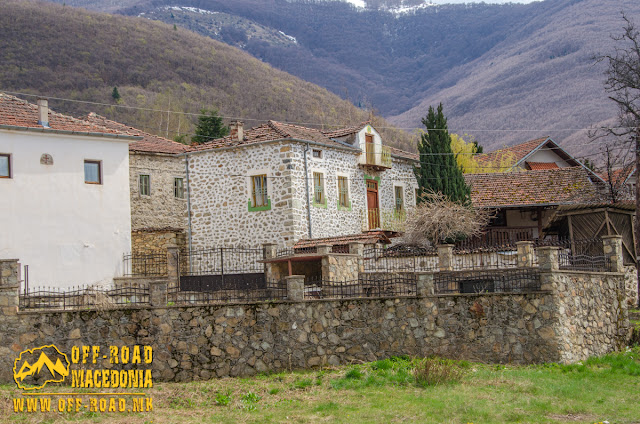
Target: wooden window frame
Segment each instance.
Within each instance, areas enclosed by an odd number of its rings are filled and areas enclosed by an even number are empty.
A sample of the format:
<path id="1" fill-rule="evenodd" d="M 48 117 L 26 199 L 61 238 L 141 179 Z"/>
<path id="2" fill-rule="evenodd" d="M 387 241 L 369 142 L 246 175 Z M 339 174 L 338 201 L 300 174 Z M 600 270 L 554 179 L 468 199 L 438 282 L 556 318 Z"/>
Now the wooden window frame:
<path id="1" fill-rule="evenodd" d="M 6 157 L 7 159 L 7 171 L 8 171 L 7 175 L 0 175 L 0 178 L 9 179 L 13 178 L 12 177 L 12 154 L 0 153 L 0 157 Z"/>
<path id="2" fill-rule="evenodd" d="M 350 208 L 349 189 L 348 177 L 346 176 L 338 175 L 337 178 L 338 200 L 338 208 L 345 209 Z M 341 187 L 341 181 L 342 183 L 344 187 Z"/>
<path id="3" fill-rule="evenodd" d="M 322 150 L 318 149 L 312 149 L 312 158 L 315 159 L 321 159 L 323 158 L 323 154 Z"/>
<path id="4" fill-rule="evenodd" d="M 84 170 L 85 172 L 84 178 L 85 180 L 85 184 L 100 185 L 104 184 L 103 183 L 102 170 L 102 161 L 100 160 L 84 160 L 84 165 L 89 164 L 94 164 L 98 166 L 98 181 L 87 181 L 86 167 Z"/>
<path id="5" fill-rule="evenodd" d="M 185 199 L 185 191 L 184 178 L 182 177 L 174 177 L 174 197 L 178 199 Z M 181 183 L 181 187 L 178 187 L 178 181 L 182 182 Z M 180 189 L 181 189 L 180 197 L 178 191 Z"/>
<path id="6" fill-rule="evenodd" d="M 320 172 L 315 172 L 314 170 L 313 175 L 313 204 L 316 205 L 322 206 L 326 205 L 326 193 L 324 179 L 324 173 Z M 321 196 L 318 200 L 318 193 Z M 317 175 L 317 180 L 315 179 Z"/>
<path id="7" fill-rule="evenodd" d="M 397 213 L 403 213 L 405 210 L 405 198 L 404 187 L 402 186 L 394 186 L 394 211 Z M 398 202 L 398 199 L 400 199 L 400 202 Z M 400 196 L 397 195 L 400 194 Z"/>
<path id="8" fill-rule="evenodd" d="M 263 208 L 269 206 L 268 191 L 268 178 L 266 174 L 261 174 L 257 175 L 251 175 L 251 196 L 252 208 Z M 263 193 L 260 193 L 261 200 L 259 205 L 258 202 L 258 194 L 255 189 L 255 178 L 259 178 L 263 181 L 261 185 Z"/>
<path id="9" fill-rule="evenodd" d="M 151 196 L 150 178 L 150 174 L 139 174 L 139 188 L 138 186 L 140 196 Z M 143 192 L 145 187 L 143 183 L 144 178 L 145 180 L 146 178 L 146 193 Z"/>

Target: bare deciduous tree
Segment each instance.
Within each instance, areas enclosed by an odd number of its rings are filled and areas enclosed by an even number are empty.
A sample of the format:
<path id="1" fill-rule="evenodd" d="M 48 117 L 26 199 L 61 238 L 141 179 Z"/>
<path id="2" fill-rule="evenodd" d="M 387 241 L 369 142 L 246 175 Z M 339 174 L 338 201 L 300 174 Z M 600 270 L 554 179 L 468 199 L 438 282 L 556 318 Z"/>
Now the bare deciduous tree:
<path id="1" fill-rule="evenodd" d="M 429 192 L 422 195 L 422 202 L 408 212 L 405 227 L 405 231 L 401 239 L 402 244 L 417 246 L 424 246 L 435 245 L 450 240 L 462 237 L 471 237 L 480 235 L 492 215 L 488 210 L 477 209 L 454 202 L 441 193 Z"/>

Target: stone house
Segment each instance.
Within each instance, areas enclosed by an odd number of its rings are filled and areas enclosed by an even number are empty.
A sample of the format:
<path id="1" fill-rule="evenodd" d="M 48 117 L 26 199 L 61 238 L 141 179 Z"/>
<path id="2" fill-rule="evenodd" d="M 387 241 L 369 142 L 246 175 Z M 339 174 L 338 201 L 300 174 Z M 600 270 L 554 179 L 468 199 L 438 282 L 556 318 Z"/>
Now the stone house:
<path id="1" fill-rule="evenodd" d="M 129 147 L 129 183 L 131 211 L 132 252 L 156 253 L 164 253 L 168 244 L 176 244 L 181 247 L 185 247 L 187 230 L 187 193 L 185 159 L 181 154 L 187 150 L 188 146 L 165 138 L 150 134 L 132 127 L 110 120 L 94 113 L 83 118 L 89 122 L 125 133 L 142 137 L 142 139 L 131 143 Z"/>
<path id="2" fill-rule="evenodd" d="M 326 131 L 273 121 L 269 122 L 246 131 L 241 122 L 231 123 L 231 135 L 197 146 L 193 146 L 185 154 L 188 169 L 190 221 L 190 243 L 193 248 L 218 245 L 235 246 L 258 246 L 264 243 L 274 243 L 291 248 L 299 239 L 338 236 L 376 229 L 392 232 L 400 230 L 406 208 L 415 206 L 417 184 L 412 168 L 418 161 L 417 155 L 384 146 L 381 135 L 368 123 L 338 130 Z"/>
<path id="3" fill-rule="evenodd" d="M 49 109 L 47 100 L 39 99 L 37 106 L 15 97 L 0 93 L 0 192 L 4 195 L 0 206 L 0 221 L 3 225 L 0 240 L 0 259 L 16 258 L 29 267 L 29 278 L 32 285 L 64 287 L 75 285 L 108 283 L 121 272 L 123 252 L 131 250 L 131 212 L 129 192 L 129 143 L 142 139 L 137 136 L 53 112 Z"/>

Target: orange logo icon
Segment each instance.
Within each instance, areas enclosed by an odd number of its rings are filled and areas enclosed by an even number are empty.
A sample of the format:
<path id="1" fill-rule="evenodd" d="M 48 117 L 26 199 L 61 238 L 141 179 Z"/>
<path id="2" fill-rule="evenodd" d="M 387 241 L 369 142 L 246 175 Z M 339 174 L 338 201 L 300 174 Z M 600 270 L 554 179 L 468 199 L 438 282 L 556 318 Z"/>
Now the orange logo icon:
<path id="1" fill-rule="evenodd" d="M 43 388 L 47 383 L 56 382 L 63 382 L 65 378 L 69 375 L 69 362 L 66 355 L 58 350 L 56 346 L 52 345 L 47 345 L 41 347 L 27 350 L 20 353 L 19 357 L 15 360 L 13 369 L 14 379 L 18 387 L 24 390 L 35 390 Z"/>

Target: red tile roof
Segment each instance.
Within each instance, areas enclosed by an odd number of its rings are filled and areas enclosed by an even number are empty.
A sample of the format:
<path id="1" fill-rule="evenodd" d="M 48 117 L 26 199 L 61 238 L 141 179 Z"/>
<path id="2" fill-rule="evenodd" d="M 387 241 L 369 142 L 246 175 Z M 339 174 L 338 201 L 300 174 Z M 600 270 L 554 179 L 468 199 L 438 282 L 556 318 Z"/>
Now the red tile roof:
<path id="1" fill-rule="evenodd" d="M 478 155 L 474 158 L 481 164 L 489 162 L 493 162 L 502 157 L 508 157 L 512 155 L 515 160 L 514 164 L 519 162 L 534 150 L 549 139 L 549 137 L 543 137 L 519 144 L 503 148 L 496 151 Z"/>
<path id="2" fill-rule="evenodd" d="M 614 186 L 618 186 L 622 184 L 634 173 L 635 169 L 635 162 L 622 168 L 614 169 L 611 172 L 611 179 L 613 182 Z M 603 172 L 598 174 L 605 182 L 609 182 L 609 172 Z"/>
<path id="3" fill-rule="evenodd" d="M 92 133 L 114 135 L 131 135 L 115 129 L 106 128 L 106 127 L 57 113 L 49 110 L 49 119 L 48 128 L 44 128 L 41 124 L 38 124 L 38 106 L 31 104 L 24 100 L 0 92 L 0 125 L 27 128 L 46 130 L 69 131 L 83 133 Z"/>
<path id="4" fill-rule="evenodd" d="M 302 248 L 314 247 L 322 245 L 347 245 L 350 243 L 374 244 L 380 242 L 386 244 L 392 243 L 383 231 L 370 231 L 363 233 L 343 236 L 339 236 L 326 238 L 306 239 L 301 240 L 296 243 L 293 248 L 295 249 Z"/>
<path id="5" fill-rule="evenodd" d="M 597 195 L 595 187 L 588 177 L 587 171 L 581 167 L 567 167 L 554 169 L 505 173 L 477 174 L 464 174 L 465 180 L 471 187 L 471 196 L 472 204 L 476 207 L 506 207 L 542 205 L 548 204 L 552 205 L 593 202 Z"/>
<path id="6" fill-rule="evenodd" d="M 415 153 L 404 151 L 390 146 L 386 146 L 390 149 L 392 155 L 413 160 L 415 161 L 419 161 L 420 159 L 420 155 Z"/>
<path id="7" fill-rule="evenodd" d="M 327 130 L 322 131 L 325 135 L 331 138 L 341 137 L 359 132 L 364 126 L 372 124 L 370 120 L 369 120 L 354 126 L 337 129 Z"/>
<path id="8" fill-rule="evenodd" d="M 560 167 L 554 162 L 549 163 L 541 162 L 533 162 L 525 161 L 526 164 L 530 170 L 534 170 L 555 169 Z"/>
<path id="9" fill-rule="evenodd" d="M 135 152 L 154 153 L 177 154 L 187 152 L 188 146 L 165 138 L 150 134 L 124 124 L 113 121 L 91 112 L 86 118 L 87 121 L 111 129 L 123 132 L 129 134 L 143 137 L 142 140 L 134 142 L 129 145 L 129 150 Z"/>
<path id="10" fill-rule="evenodd" d="M 190 146 L 189 151 L 197 151 L 206 150 L 224 147 L 231 147 L 249 145 L 262 142 L 286 139 L 294 139 L 314 142 L 334 147 L 358 149 L 330 139 L 318 129 L 299 126 L 270 120 L 265 124 L 244 131 L 244 136 L 242 141 L 234 139 L 230 136 L 213 140 L 199 145 L 194 145 Z"/>

